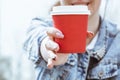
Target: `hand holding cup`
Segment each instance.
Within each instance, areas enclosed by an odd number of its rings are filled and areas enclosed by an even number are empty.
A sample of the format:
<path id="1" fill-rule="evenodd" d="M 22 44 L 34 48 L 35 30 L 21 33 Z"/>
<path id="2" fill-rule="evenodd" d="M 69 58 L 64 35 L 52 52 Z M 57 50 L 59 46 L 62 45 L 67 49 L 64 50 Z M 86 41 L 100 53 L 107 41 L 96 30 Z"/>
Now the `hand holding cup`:
<path id="1" fill-rule="evenodd" d="M 58 44 L 59 43 L 54 42 L 54 38 L 62 38 L 60 39 L 64 38 L 64 36 L 61 31 L 55 28 L 48 28 L 47 31 L 46 30 L 48 36 L 42 41 L 41 46 L 40 48 L 42 57 L 44 58 L 47 63 L 47 65 L 49 69 L 56 65 L 61 65 L 65 63 L 67 61 L 68 57 L 69 54 L 59 53 L 56 52 L 60 49 L 60 48 Z"/>

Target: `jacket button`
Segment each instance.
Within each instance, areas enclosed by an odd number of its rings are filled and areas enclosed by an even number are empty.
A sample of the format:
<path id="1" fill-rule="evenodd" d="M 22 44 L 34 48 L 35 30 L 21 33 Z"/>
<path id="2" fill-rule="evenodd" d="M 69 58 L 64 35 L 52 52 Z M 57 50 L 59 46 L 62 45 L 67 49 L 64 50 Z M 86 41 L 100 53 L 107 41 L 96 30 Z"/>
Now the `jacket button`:
<path id="1" fill-rule="evenodd" d="M 98 73 L 98 77 L 101 78 L 102 77 L 104 73 L 102 71 Z"/>

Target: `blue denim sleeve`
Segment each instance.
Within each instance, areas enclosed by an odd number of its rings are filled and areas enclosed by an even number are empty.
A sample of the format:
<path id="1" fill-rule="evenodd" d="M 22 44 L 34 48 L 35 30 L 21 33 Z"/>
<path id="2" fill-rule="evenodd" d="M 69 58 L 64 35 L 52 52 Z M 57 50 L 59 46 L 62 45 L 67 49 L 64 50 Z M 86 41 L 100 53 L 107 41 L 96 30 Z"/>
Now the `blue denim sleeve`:
<path id="1" fill-rule="evenodd" d="M 52 26 L 52 25 L 51 21 L 43 19 L 44 18 L 34 18 L 32 21 L 30 26 L 27 31 L 26 38 L 24 44 L 24 46 L 23 47 L 27 54 L 29 59 L 33 61 L 37 67 L 38 66 L 46 67 L 46 63 L 43 59 L 40 52 L 39 48 L 42 40 L 47 36 L 46 32 L 46 28 Z"/>

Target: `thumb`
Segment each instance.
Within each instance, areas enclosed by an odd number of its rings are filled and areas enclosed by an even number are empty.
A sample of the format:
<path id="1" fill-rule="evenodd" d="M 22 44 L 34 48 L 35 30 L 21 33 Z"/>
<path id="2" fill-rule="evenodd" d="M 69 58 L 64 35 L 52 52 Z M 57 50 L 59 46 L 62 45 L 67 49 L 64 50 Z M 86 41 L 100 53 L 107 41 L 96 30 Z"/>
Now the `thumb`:
<path id="1" fill-rule="evenodd" d="M 87 37 L 89 38 L 93 38 L 94 34 L 93 32 L 89 31 L 87 31 Z"/>

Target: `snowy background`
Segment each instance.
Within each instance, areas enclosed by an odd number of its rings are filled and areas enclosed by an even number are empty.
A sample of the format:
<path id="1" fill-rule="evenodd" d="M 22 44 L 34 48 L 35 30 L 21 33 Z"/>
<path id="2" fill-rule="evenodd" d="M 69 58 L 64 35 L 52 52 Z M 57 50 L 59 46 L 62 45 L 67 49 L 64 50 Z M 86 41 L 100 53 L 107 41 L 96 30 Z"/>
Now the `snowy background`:
<path id="1" fill-rule="evenodd" d="M 22 45 L 25 37 L 25 32 L 26 30 L 29 26 L 30 22 L 33 17 L 40 16 L 44 16 L 44 17 L 48 15 L 48 11 L 49 7 L 57 0 L 0 0 L 0 80 L 34 80 L 35 76 L 34 71 L 34 67 L 32 63 L 27 59 L 27 57 L 22 49 Z M 108 6 L 106 14 L 107 17 L 106 18 L 114 22 L 119 25 L 120 25 L 120 8 L 119 10 L 120 4 L 120 0 L 108 0 Z M 100 13 L 103 14 L 104 10 L 104 5 L 107 0 L 103 0 L 102 7 L 101 5 Z M 120 29 L 120 27 L 117 28 Z"/>

